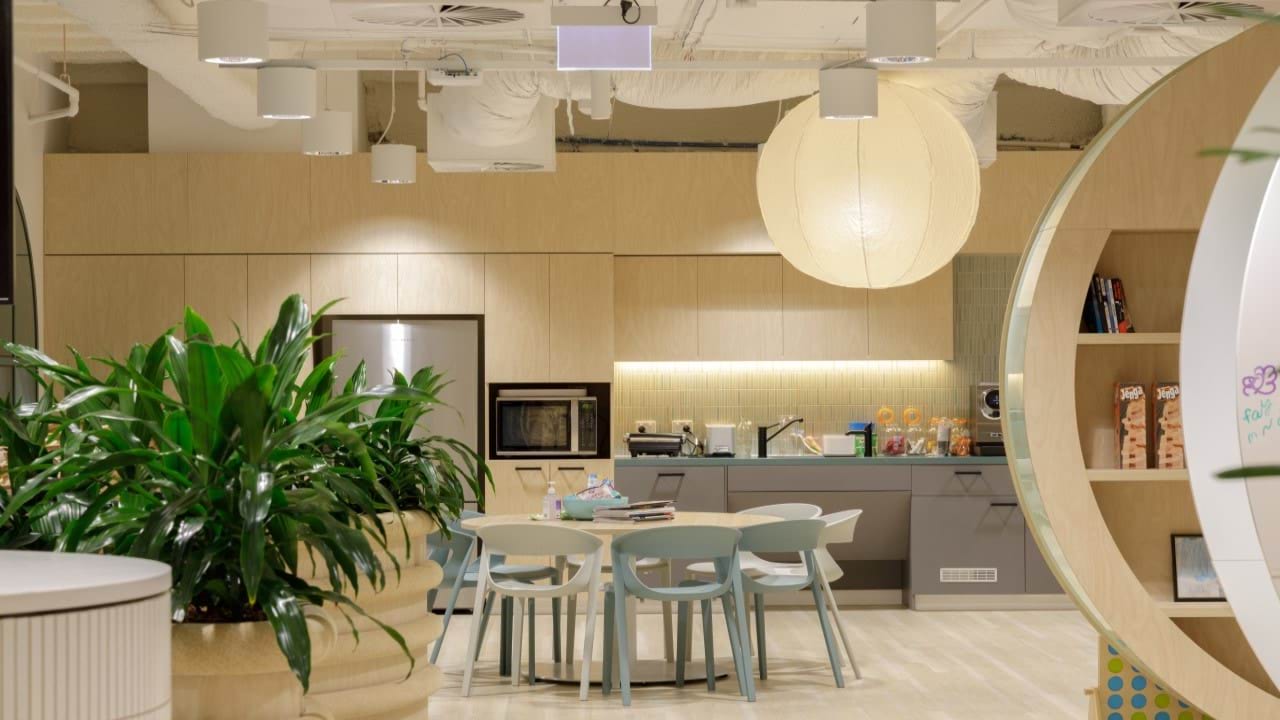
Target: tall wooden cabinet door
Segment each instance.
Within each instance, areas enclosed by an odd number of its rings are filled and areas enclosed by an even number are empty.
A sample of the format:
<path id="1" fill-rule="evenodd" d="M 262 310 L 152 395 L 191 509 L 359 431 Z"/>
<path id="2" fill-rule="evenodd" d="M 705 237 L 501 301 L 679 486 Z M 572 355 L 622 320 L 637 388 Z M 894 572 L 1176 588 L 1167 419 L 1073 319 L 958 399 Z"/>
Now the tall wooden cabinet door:
<path id="1" fill-rule="evenodd" d="M 235 341 L 237 328 L 242 332 L 247 332 L 247 300 L 248 268 L 246 255 L 188 255 L 184 258 L 185 266 L 185 304 L 207 321 L 214 336 L 220 342 L 229 343 Z M 256 347 L 256 338 L 250 334 L 245 340 L 250 347 Z"/>
<path id="2" fill-rule="evenodd" d="M 492 254 L 485 257 L 485 336 L 486 380 L 492 382 L 545 380 L 549 374 L 550 339 L 549 256 L 542 254 Z"/>
<path id="3" fill-rule="evenodd" d="M 614 302 L 615 358 L 619 361 L 670 361 L 693 360 L 698 359 L 697 316 L 697 257 L 614 257 Z"/>
<path id="4" fill-rule="evenodd" d="M 587 487 L 589 475 L 595 474 L 600 480 L 613 475 L 613 460 L 569 460 L 554 460 L 547 462 L 551 477 L 561 498 L 574 493 L 580 492 Z"/>
<path id="5" fill-rule="evenodd" d="M 248 255 L 248 286 L 247 334 L 251 339 L 260 339 L 277 321 L 280 306 L 290 295 L 297 294 L 307 301 L 313 312 L 319 308 L 311 302 L 311 257 L 307 255 Z"/>
<path id="6" fill-rule="evenodd" d="M 555 381 L 583 381 L 612 382 L 614 350 L 614 279 L 613 256 L 604 254 L 561 254 L 550 256 L 550 342 L 549 379 Z"/>
<path id="7" fill-rule="evenodd" d="M 700 360 L 776 360 L 782 358 L 782 258 L 778 256 L 704 256 L 698 258 L 698 351 Z"/>
<path id="8" fill-rule="evenodd" d="M 485 512 L 490 515 L 518 514 L 523 515 L 540 512 L 542 499 L 545 495 L 550 477 L 547 462 L 536 461 L 492 461 L 488 463 L 493 476 L 493 486 L 486 489 Z"/>
<path id="9" fill-rule="evenodd" d="M 937 272 L 921 281 L 911 285 L 886 289 L 869 290 L 869 342 L 870 358 L 880 360 L 954 360 L 954 296 L 953 265 L 949 263 Z"/>
<path id="10" fill-rule="evenodd" d="M 786 360 L 860 360 L 868 357 L 868 293 L 867 289 L 847 288 L 829 284 L 801 272 L 784 259 L 782 280 L 783 294 L 783 353 Z"/>

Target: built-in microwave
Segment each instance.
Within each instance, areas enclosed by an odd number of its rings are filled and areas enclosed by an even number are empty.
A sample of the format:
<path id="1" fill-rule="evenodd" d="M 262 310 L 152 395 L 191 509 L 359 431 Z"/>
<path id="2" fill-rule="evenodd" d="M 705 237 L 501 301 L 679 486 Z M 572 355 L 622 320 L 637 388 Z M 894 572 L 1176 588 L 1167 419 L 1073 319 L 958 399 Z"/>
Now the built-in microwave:
<path id="1" fill-rule="evenodd" d="M 587 458 L 608 456 L 608 384 L 551 385 L 510 384 L 490 386 L 490 453 L 493 458 Z M 605 396 L 600 396 L 601 385 Z"/>

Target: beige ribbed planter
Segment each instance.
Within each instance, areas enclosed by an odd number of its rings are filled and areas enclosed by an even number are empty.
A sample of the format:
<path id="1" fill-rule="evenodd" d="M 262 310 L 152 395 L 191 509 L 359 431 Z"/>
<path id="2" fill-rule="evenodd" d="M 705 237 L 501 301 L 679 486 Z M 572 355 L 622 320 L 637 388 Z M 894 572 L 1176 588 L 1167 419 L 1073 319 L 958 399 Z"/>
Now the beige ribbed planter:
<path id="1" fill-rule="evenodd" d="M 308 699 L 330 712 L 335 720 L 425 720 L 428 715 L 428 698 L 441 684 L 440 672 L 428 662 L 430 646 L 440 632 L 442 619 L 426 611 L 426 593 L 439 584 L 443 575 L 439 565 L 427 559 L 426 537 L 437 528 L 423 512 L 404 513 L 403 526 L 410 538 L 406 546 L 400 517 L 386 513 L 380 516 L 387 529 L 388 550 L 401 564 L 398 580 L 390 558 L 380 552 L 380 557 L 387 572 L 387 586 L 379 592 L 363 585 L 354 600 L 369 614 L 396 628 L 404 637 L 417 663 L 408 679 L 409 662 L 397 644 L 368 619 L 352 614 L 351 618 L 360 634 L 358 644 L 348 623 L 334 607 L 324 608 L 339 630 L 332 652 L 314 663 Z M 318 585 L 327 586 L 328 576 L 323 567 L 313 568 L 304 554 L 300 559 L 299 573 Z"/>
<path id="2" fill-rule="evenodd" d="M 246 623 L 185 623 L 172 626 L 173 720 L 275 720 L 301 718 L 331 720 L 332 716 L 310 698 L 304 699 L 301 687 L 278 648 L 273 630 L 268 622 Z M 338 628 L 326 614 L 317 610 L 308 610 L 308 626 L 312 642 L 313 663 L 334 651 Z"/>

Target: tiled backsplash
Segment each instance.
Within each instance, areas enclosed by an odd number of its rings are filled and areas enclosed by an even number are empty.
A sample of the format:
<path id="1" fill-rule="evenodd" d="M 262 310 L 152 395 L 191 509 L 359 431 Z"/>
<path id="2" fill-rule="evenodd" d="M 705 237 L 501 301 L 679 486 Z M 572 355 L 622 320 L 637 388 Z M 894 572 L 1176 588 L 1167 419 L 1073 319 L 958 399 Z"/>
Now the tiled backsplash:
<path id="1" fill-rule="evenodd" d="M 702 435 L 704 423 L 735 423 L 743 419 L 774 424 L 782 414 L 805 417 L 805 432 L 815 436 L 845 432 L 849 421 L 873 420 L 882 404 L 892 408 L 900 420 L 903 407 L 914 404 L 926 419 L 932 416 L 968 417 L 971 389 L 976 383 L 997 380 L 1002 325 L 1008 294 L 1019 262 L 1016 256 L 973 255 L 955 258 L 955 361 L 882 361 L 783 363 L 622 363 L 615 366 L 614 387 L 615 451 L 625 452 L 624 436 L 639 420 L 655 420 L 659 431 L 669 431 L 672 419 L 692 418 L 696 432 Z"/>

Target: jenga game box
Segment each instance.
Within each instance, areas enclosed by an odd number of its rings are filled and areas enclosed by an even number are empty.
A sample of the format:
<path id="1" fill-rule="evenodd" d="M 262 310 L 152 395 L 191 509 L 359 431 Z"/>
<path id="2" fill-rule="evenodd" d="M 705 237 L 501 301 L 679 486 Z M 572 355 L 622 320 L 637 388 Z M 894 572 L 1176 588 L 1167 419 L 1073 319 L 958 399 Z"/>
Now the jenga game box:
<path id="1" fill-rule="evenodd" d="M 1152 389 L 1155 423 L 1154 432 L 1156 467 L 1160 469 L 1182 469 L 1186 468 L 1182 417 L 1180 384 L 1175 382 L 1157 382 Z"/>
<path id="2" fill-rule="evenodd" d="M 1118 455 L 1118 467 L 1122 469 L 1148 469 L 1147 448 L 1148 444 L 1147 399 L 1145 388 L 1141 383 L 1122 382 L 1115 385 L 1115 422 L 1116 444 Z"/>

